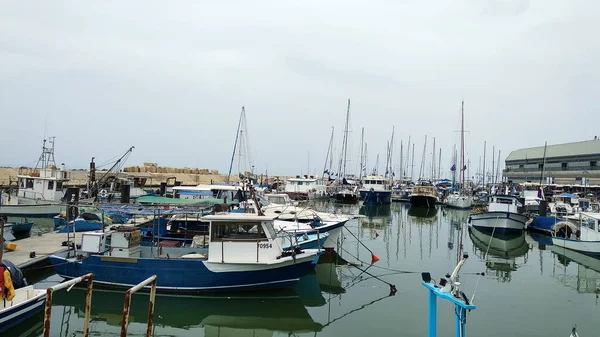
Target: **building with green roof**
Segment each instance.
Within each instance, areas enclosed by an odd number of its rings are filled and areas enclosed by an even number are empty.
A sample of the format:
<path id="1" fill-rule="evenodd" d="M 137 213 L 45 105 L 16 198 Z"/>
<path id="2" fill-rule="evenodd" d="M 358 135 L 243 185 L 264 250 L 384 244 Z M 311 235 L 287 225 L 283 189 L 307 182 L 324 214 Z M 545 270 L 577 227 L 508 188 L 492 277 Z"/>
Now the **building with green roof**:
<path id="1" fill-rule="evenodd" d="M 600 185 L 600 140 L 596 136 L 593 140 L 551 145 L 520 149 L 511 152 L 505 161 L 504 178 L 515 183 L 530 182 L 539 182 L 541 177 L 544 184 L 572 185 L 590 186 L 595 185 Z"/>

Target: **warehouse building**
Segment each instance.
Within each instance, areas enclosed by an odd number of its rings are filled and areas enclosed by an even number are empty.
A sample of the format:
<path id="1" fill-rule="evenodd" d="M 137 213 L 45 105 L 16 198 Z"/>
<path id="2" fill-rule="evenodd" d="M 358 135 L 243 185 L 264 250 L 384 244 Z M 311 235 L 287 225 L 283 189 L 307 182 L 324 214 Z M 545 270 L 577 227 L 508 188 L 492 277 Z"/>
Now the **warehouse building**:
<path id="1" fill-rule="evenodd" d="M 516 183 L 531 182 L 538 183 L 542 176 L 542 183 L 546 184 L 590 186 L 595 185 L 600 185 L 600 140 L 596 136 L 593 140 L 521 149 L 511 152 L 505 162 L 504 179 Z"/>

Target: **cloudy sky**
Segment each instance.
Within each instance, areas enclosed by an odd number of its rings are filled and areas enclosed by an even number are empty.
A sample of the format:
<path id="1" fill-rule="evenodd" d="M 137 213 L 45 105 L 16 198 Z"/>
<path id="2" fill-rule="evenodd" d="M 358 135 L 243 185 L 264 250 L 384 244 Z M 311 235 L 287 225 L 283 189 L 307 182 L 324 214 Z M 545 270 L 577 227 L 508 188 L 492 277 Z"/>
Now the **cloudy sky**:
<path id="1" fill-rule="evenodd" d="M 256 172 L 287 175 L 322 172 L 332 125 L 335 129 L 336 162 L 339 155 L 347 103 L 351 99 L 350 167 L 357 167 L 361 127 L 365 127 L 369 169 L 375 165 L 377 153 L 382 172 L 388 138 L 395 126 L 394 162 L 398 163 L 401 139 L 406 150 L 409 135 L 415 144 L 415 178 L 419 173 L 424 140 L 428 136 L 426 170 L 430 171 L 433 136 L 437 149 L 442 148 L 442 171 L 449 173 L 453 145 L 459 141 L 461 99 L 465 101 L 466 149 L 473 176 L 483 154 L 483 141 L 488 141 L 487 166 L 491 166 L 492 144 L 504 159 L 513 149 L 589 139 L 598 134 L 600 78 L 599 2 L 587 0 L 485 0 L 332 1 L 0 1 L 0 133 L 0 166 L 35 166 L 43 136 L 56 136 L 56 158 L 70 168 L 86 167 L 92 155 L 101 163 L 135 146 L 127 165 L 155 162 L 162 166 L 211 168 L 227 172 L 242 105 L 246 107 L 248 142 Z"/>

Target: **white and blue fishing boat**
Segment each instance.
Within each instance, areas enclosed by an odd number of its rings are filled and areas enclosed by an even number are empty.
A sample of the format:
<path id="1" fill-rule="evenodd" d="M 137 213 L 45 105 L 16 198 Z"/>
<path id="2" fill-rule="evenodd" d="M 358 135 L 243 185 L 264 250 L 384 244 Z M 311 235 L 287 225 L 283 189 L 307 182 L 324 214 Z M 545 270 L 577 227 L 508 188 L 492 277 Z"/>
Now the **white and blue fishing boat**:
<path id="1" fill-rule="evenodd" d="M 70 279 L 89 273 L 95 273 L 94 282 L 105 286 L 130 287 L 153 275 L 157 275 L 158 290 L 165 292 L 204 292 L 250 290 L 269 288 L 284 288 L 293 286 L 301 277 L 317 263 L 321 250 L 306 250 L 296 249 L 289 251 L 284 251 L 282 238 L 278 237 L 273 225 L 273 218 L 262 215 L 229 213 L 220 215 L 208 215 L 203 218 L 209 222 L 209 243 L 207 248 L 179 247 L 164 247 L 160 243 L 156 246 L 141 246 L 141 232 L 133 227 L 131 231 L 120 230 L 109 232 L 90 232 L 82 234 L 81 251 L 75 252 L 75 257 L 67 255 L 53 255 L 49 257 L 58 275 Z"/>
<path id="2" fill-rule="evenodd" d="M 34 289 L 34 287 L 27 284 L 20 270 L 13 264 L 8 261 L 4 260 L 0 266 L 0 279 L 4 280 L 5 275 L 4 271 L 7 270 L 12 282 L 14 289 L 13 295 L 7 294 L 3 294 L 0 304 L 0 334 L 16 326 L 41 311 L 44 307 L 46 296 L 46 290 Z M 3 291 L 8 293 L 7 289 Z"/>
<path id="3" fill-rule="evenodd" d="M 528 217 L 520 213 L 519 209 L 524 207 L 517 197 L 509 195 L 493 195 L 489 197 L 489 203 L 487 211 L 479 212 L 475 212 L 470 215 L 469 221 L 471 225 L 481 231 L 486 231 L 501 234 L 519 233 L 525 229 L 526 224 Z"/>
<path id="4" fill-rule="evenodd" d="M 363 187 L 359 190 L 360 196 L 360 200 L 362 200 L 364 205 L 369 206 L 384 205 L 391 204 L 392 191 L 391 186 L 388 179 L 382 176 L 379 175 L 375 176 L 366 176 L 363 182 Z"/>
<path id="5" fill-rule="evenodd" d="M 27 217 L 50 218 L 57 215 L 66 210 L 66 206 L 62 204 L 62 200 L 65 196 L 65 188 L 64 184 L 69 180 L 64 166 L 57 167 L 54 158 L 54 137 L 51 137 L 48 142 L 50 146 L 46 146 L 46 139 L 43 143 L 42 152 L 35 169 L 26 174 L 21 174 L 17 175 L 18 181 L 18 188 L 15 194 L 10 193 L 2 193 L 0 196 L 0 213 L 10 217 Z"/>

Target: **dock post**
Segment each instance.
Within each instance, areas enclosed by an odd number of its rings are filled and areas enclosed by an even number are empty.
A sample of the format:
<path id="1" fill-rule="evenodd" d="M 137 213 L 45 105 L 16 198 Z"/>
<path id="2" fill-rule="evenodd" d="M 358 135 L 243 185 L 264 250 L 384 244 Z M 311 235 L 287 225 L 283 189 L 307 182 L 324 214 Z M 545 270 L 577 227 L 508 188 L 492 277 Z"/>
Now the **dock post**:
<path id="1" fill-rule="evenodd" d="M 437 299 L 436 295 L 433 290 L 429 289 L 429 313 L 428 336 L 431 337 L 436 337 L 437 335 Z"/>
<path id="2" fill-rule="evenodd" d="M 455 305 L 456 324 L 455 323 L 456 337 L 466 337 L 466 320 L 467 310 L 471 311 L 476 309 L 475 305 L 468 303 L 468 301 L 458 297 L 451 293 L 443 291 L 443 288 L 435 285 L 429 282 L 423 282 L 422 284 L 429 290 L 429 306 L 428 337 L 437 337 L 437 298 L 439 297 L 452 303 Z M 426 274 L 429 278 L 429 273 Z"/>
<path id="3" fill-rule="evenodd" d="M 133 294 L 144 287 L 150 283 L 152 283 L 151 286 L 149 306 L 148 311 L 148 322 L 147 326 L 146 337 L 152 336 L 152 332 L 154 309 L 155 298 L 156 292 L 156 285 L 157 279 L 156 275 L 154 275 L 139 283 L 133 287 L 128 290 L 125 295 L 122 324 L 121 331 L 121 337 L 126 337 L 127 335 L 129 316 L 131 304 L 131 298 Z"/>

